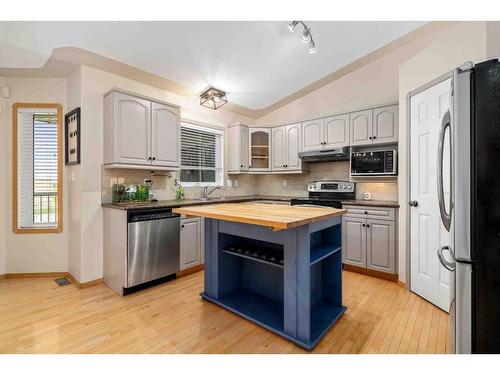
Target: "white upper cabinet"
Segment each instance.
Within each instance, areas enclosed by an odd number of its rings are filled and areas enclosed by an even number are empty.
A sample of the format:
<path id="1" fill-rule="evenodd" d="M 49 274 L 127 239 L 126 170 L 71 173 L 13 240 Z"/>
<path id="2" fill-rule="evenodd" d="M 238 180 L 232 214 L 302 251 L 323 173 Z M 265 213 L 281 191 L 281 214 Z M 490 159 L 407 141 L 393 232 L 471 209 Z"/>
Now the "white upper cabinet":
<path id="1" fill-rule="evenodd" d="M 300 123 L 296 124 L 292 124 L 285 127 L 285 162 L 286 170 L 302 170 L 302 165 L 301 160 L 298 156 L 300 151 L 301 141 L 301 124 Z"/>
<path id="2" fill-rule="evenodd" d="M 318 150 L 323 148 L 324 138 L 324 119 L 315 120 L 307 121 L 302 123 L 302 152 Z"/>
<path id="3" fill-rule="evenodd" d="M 367 110 L 363 111 L 355 112 L 350 114 L 350 146 L 373 144 L 372 137 L 373 130 L 372 115 L 373 114 L 372 110 Z"/>
<path id="4" fill-rule="evenodd" d="M 228 128 L 227 134 L 228 140 L 228 145 L 227 147 L 228 151 L 227 164 L 228 172 L 248 171 L 249 167 L 249 160 L 248 156 L 249 148 L 249 128 L 243 125 L 237 125 Z"/>
<path id="5" fill-rule="evenodd" d="M 349 146 L 349 116 L 350 115 L 346 114 L 341 115 L 329 117 L 324 120 L 324 148 L 338 148 L 342 147 Z"/>
<path id="6" fill-rule="evenodd" d="M 282 127 L 272 128 L 272 171 L 280 170 L 284 170 L 286 162 L 285 161 L 285 142 L 286 126 L 280 126 Z"/>
<path id="7" fill-rule="evenodd" d="M 152 105 L 152 135 L 151 139 L 152 149 L 152 165 L 168 165 L 180 167 L 180 122 L 178 110 L 166 105 L 153 102 Z"/>
<path id="8" fill-rule="evenodd" d="M 272 171 L 300 171 L 302 167 L 301 161 L 297 154 L 300 152 L 301 138 L 301 123 L 277 127 L 272 129 Z"/>
<path id="9" fill-rule="evenodd" d="M 397 105 L 387 107 L 377 108 L 373 110 L 373 143 L 383 143 L 398 142 L 398 131 L 399 123 L 398 119 L 399 111 Z"/>
<path id="10" fill-rule="evenodd" d="M 350 146 L 393 143 L 398 142 L 398 129 L 399 125 L 398 116 L 398 105 L 392 105 L 368 110 L 355 112 L 350 114 Z"/>
<path id="11" fill-rule="evenodd" d="M 104 96 L 104 167 L 140 168 L 149 169 L 154 168 L 171 170 L 180 167 L 179 145 L 180 141 L 180 112 L 178 107 L 157 102 L 117 90 L 114 90 Z"/>

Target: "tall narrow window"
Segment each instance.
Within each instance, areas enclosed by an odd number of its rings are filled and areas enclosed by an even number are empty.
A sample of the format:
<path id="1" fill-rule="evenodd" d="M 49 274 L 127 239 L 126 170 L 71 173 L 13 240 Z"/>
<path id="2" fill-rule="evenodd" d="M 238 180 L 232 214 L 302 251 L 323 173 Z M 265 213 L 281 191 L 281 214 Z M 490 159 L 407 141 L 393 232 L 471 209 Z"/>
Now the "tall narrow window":
<path id="1" fill-rule="evenodd" d="M 219 185 L 223 185 L 223 150 L 223 132 L 212 128 L 186 123 L 181 123 L 181 165 L 180 180 L 184 186 L 196 186 Z"/>
<path id="2" fill-rule="evenodd" d="M 57 104 L 28 104 L 16 103 L 13 108 L 14 125 L 13 129 L 14 171 L 14 193 L 13 228 L 15 233 L 56 233 L 62 231 L 62 153 L 61 149 L 62 127 L 62 107 Z"/>

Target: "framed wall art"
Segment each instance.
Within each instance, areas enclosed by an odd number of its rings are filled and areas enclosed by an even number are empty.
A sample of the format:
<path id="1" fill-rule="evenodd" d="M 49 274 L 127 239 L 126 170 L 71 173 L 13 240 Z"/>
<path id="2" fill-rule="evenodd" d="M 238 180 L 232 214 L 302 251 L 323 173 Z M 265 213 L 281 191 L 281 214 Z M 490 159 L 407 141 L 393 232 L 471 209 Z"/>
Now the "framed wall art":
<path id="1" fill-rule="evenodd" d="M 75 165 L 80 164 L 80 138 L 80 108 L 79 106 L 65 115 L 65 165 Z"/>

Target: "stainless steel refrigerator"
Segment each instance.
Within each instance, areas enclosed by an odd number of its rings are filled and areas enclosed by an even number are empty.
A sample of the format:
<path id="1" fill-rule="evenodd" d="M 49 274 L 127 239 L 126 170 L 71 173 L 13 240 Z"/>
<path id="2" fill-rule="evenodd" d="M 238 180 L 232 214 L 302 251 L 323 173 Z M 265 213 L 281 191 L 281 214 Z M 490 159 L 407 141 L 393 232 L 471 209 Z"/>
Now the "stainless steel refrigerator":
<path id="1" fill-rule="evenodd" d="M 474 65 L 469 64 L 455 70 L 452 82 L 452 104 L 442 120 L 438 149 L 438 196 L 441 218 L 444 226 L 450 233 L 450 246 L 439 248 L 437 254 L 442 265 L 454 273 L 453 301 L 450 312 L 450 338 L 456 353 L 500 353 L 500 63 L 495 59 Z M 451 157 L 451 168 L 450 201 L 446 202 L 443 190 L 443 155 L 444 143 L 448 139 L 450 143 Z"/>

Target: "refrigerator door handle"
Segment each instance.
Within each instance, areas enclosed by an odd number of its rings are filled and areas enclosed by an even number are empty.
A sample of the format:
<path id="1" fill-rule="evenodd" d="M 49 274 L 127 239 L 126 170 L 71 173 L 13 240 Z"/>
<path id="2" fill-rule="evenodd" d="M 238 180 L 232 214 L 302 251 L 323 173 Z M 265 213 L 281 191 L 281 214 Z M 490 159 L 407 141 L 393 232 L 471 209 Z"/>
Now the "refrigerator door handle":
<path id="1" fill-rule="evenodd" d="M 444 115 L 442 120 L 438 143 L 437 173 L 437 184 L 438 200 L 441 219 L 445 228 L 449 233 L 451 225 L 452 197 L 453 194 L 450 194 L 450 201 L 449 214 L 446 210 L 444 199 L 443 174 L 443 164 L 444 142 L 446 130 L 448 128 L 450 128 L 450 160 L 453 153 L 451 148 L 452 146 L 451 138 L 452 140 L 451 129 L 451 115 L 449 109 Z M 452 186 L 450 186 L 450 191 L 453 192 Z M 449 164 L 453 165 L 451 159 Z M 452 181 L 449 182 L 453 183 Z"/>
<path id="2" fill-rule="evenodd" d="M 440 247 L 437 251 L 437 255 L 441 264 L 448 270 L 452 272 L 455 271 L 455 259 L 453 251 L 449 246 L 442 246 L 444 247 Z M 453 260 L 452 262 L 449 261 L 444 257 L 443 252 L 445 250 L 449 251 L 450 255 Z"/>

